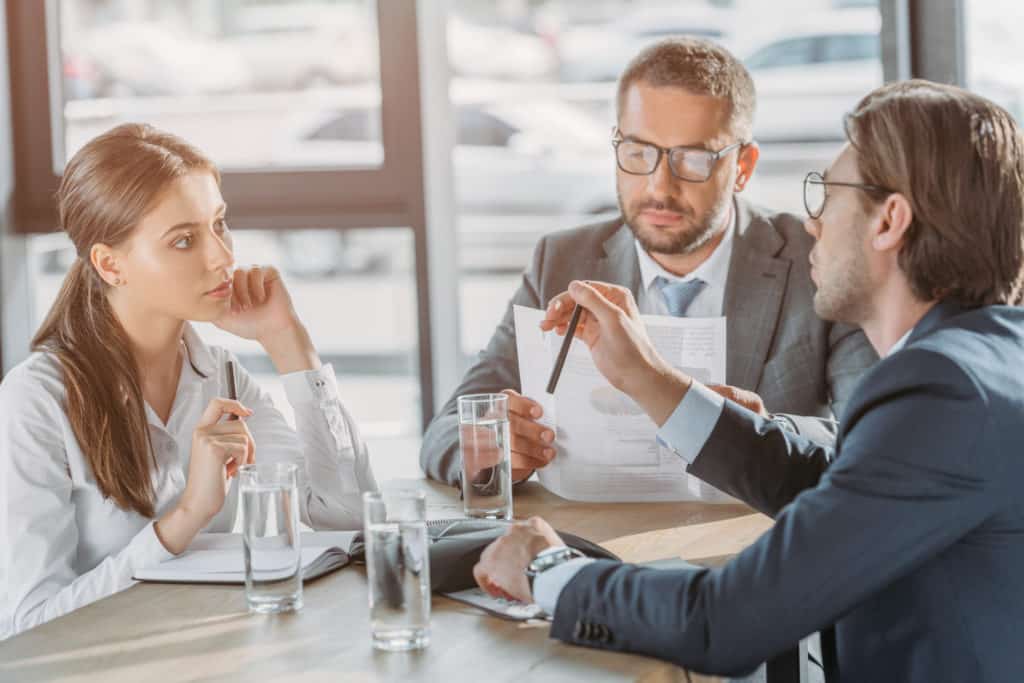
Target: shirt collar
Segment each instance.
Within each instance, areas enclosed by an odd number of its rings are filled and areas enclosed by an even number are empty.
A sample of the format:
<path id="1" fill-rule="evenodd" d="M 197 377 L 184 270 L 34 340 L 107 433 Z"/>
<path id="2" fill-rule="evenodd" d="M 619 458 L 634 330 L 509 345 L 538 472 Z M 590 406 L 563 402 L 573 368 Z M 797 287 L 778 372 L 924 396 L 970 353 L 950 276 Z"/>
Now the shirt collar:
<path id="1" fill-rule="evenodd" d="M 669 272 L 654 260 L 634 237 L 634 242 L 638 257 L 642 283 L 644 291 L 648 291 L 657 277 L 662 277 L 671 282 L 678 281 L 686 281 L 698 278 L 713 286 L 724 289 L 727 280 L 730 257 L 734 238 L 736 218 L 736 212 L 734 208 L 729 225 L 722 240 L 709 257 L 703 263 L 690 273 L 684 276 L 679 276 Z"/>
<path id="2" fill-rule="evenodd" d="M 886 355 L 891 355 L 897 352 L 903 348 L 906 344 L 909 338 L 915 329 L 912 327 L 898 340 L 895 342 Z"/>
<path id="3" fill-rule="evenodd" d="M 211 349 L 196 332 L 190 323 L 185 322 L 182 339 L 185 345 L 187 354 L 186 361 L 207 377 L 212 377 L 216 373 L 218 365 Z"/>

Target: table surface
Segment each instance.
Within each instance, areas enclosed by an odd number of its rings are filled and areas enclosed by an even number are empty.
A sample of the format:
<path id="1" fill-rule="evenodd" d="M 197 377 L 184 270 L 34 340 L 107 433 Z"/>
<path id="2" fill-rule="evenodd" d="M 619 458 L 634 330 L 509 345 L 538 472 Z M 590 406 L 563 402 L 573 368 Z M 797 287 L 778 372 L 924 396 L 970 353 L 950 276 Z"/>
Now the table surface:
<path id="1" fill-rule="evenodd" d="M 304 607 L 299 613 L 278 615 L 248 614 L 242 586 L 140 584 L 0 643 L 0 679 L 7 683 L 60 680 L 65 683 L 115 683 L 121 681 L 332 681 L 467 681 L 466 672 L 486 672 L 487 681 L 562 681 L 574 678 L 589 681 L 713 681 L 654 659 L 569 646 L 548 638 L 548 624 L 522 624 L 487 616 L 476 609 L 439 596 L 433 598 L 430 647 L 418 653 L 380 653 L 370 647 L 366 580 L 363 568 L 350 566 L 305 585 Z M 772 524 L 770 519 L 742 505 L 716 505 L 700 503 L 576 503 L 559 498 L 533 481 L 516 488 L 515 509 L 517 518 L 541 515 L 556 527 L 600 543 L 630 562 L 676 557 L 713 564 L 747 546 Z M 386 482 L 385 487 L 418 487 L 426 491 L 430 519 L 463 516 L 455 490 L 432 482 L 412 479 Z"/>

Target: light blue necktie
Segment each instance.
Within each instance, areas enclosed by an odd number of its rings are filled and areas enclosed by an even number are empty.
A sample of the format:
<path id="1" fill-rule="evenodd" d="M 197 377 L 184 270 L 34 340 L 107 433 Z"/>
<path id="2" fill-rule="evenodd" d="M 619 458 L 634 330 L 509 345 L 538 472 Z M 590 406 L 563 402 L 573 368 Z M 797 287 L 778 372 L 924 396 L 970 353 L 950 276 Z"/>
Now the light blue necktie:
<path id="1" fill-rule="evenodd" d="M 707 286 L 706 282 L 698 278 L 682 281 L 671 281 L 661 275 L 655 279 L 655 283 L 659 288 L 664 298 L 667 309 L 671 315 L 678 317 L 684 317 L 687 310 L 693 301 L 703 290 Z"/>

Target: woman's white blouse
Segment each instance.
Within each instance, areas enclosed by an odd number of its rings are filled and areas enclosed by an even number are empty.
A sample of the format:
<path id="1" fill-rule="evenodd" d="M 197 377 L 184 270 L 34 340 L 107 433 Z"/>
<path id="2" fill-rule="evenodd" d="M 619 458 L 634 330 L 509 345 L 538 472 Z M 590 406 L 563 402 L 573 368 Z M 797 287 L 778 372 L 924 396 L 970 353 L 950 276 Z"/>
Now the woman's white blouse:
<path id="1" fill-rule="evenodd" d="M 154 520 L 120 508 L 101 494 L 64 411 L 65 392 L 58 360 L 49 354 L 35 353 L 11 371 L 0 386 L 0 640 L 131 586 L 134 571 L 171 557 L 154 532 Z M 291 428 L 266 394 L 236 361 L 238 399 L 255 413 L 246 420 L 255 442 L 257 462 L 300 462 L 301 519 L 310 527 L 322 529 L 355 529 L 361 524 L 361 492 L 376 489 L 367 451 L 352 419 L 342 405 L 331 366 L 281 377 L 295 414 L 296 430 Z M 147 404 L 146 409 L 156 465 L 152 475 L 157 519 L 172 509 L 185 488 L 193 430 L 212 398 L 227 397 L 225 367 L 234 355 L 219 347 L 207 347 L 187 324 L 184 337 L 187 353 L 169 420 L 165 426 Z M 233 480 L 224 506 L 205 531 L 225 532 L 233 530 L 238 504 L 237 478 Z"/>

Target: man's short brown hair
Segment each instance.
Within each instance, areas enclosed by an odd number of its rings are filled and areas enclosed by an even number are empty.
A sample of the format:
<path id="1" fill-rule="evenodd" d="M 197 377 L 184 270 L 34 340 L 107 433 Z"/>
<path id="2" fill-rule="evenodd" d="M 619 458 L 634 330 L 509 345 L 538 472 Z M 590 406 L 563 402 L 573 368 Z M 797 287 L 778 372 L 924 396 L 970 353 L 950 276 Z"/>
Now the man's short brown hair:
<path id="1" fill-rule="evenodd" d="M 967 306 L 1020 303 L 1024 275 L 1024 140 L 1020 127 L 1006 110 L 981 96 L 953 86 L 921 80 L 913 80 L 887 84 L 866 95 L 846 120 L 847 137 L 857 153 L 857 166 L 863 181 L 902 194 L 912 207 L 913 217 L 898 261 L 916 297 L 924 302 L 949 297 Z"/>
<path id="2" fill-rule="evenodd" d="M 677 87 L 698 95 L 707 95 L 728 100 L 730 107 L 730 120 L 732 131 L 740 140 L 746 142 L 751 140 L 755 105 L 755 87 L 750 74 L 739 60 L 723 47 L 708 40 L 689 37 L 674 37 L 664 39 L 646 48 L 630 61 L 618 80 L 617 109 L 620 115 L 629 86 L 641 81 L 656 87 Z"/>

